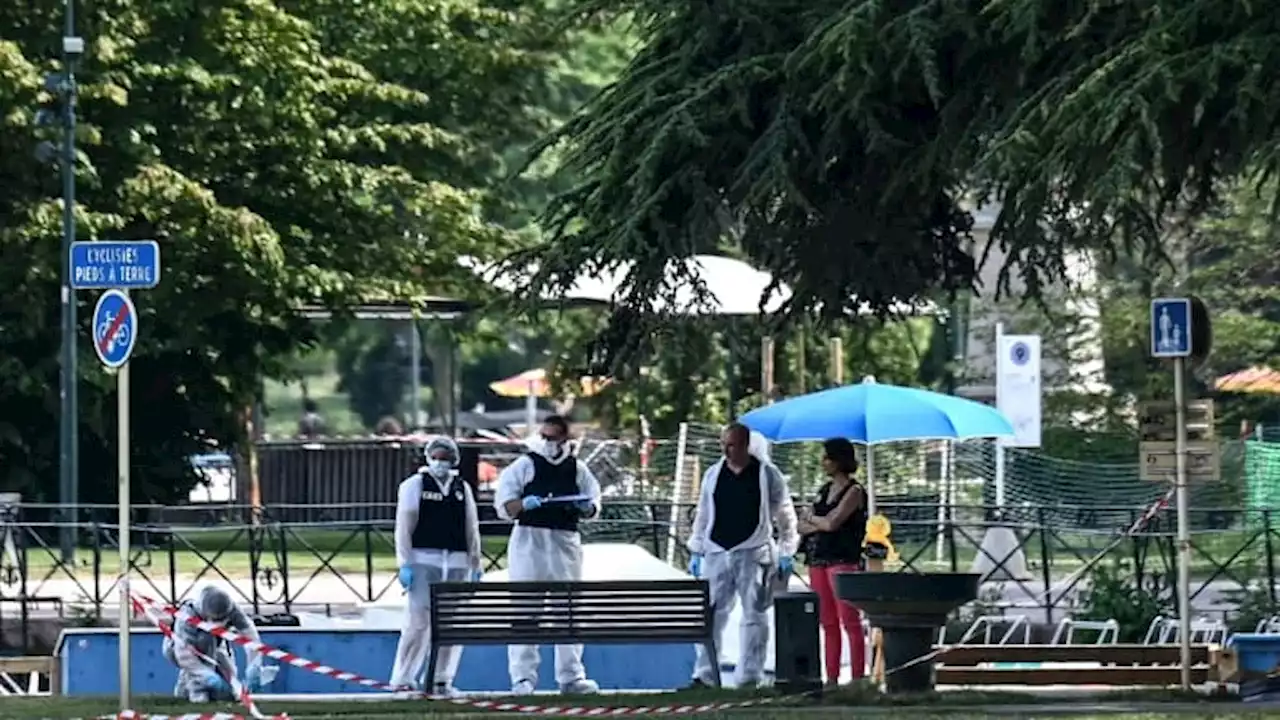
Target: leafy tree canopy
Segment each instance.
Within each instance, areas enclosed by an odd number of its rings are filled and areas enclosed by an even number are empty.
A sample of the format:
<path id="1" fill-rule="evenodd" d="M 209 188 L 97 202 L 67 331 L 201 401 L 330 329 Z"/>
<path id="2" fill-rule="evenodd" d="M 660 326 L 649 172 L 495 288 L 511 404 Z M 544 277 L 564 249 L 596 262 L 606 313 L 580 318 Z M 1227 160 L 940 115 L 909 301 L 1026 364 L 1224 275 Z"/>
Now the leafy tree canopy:
<path id="1" fill-rule="evenodd" d="M 578 274 L 634 262 L 605 346 L 611 360 L 628 355 L 652 335 L 651 305 L 688 281 L 670 263 L 727 240 L 794 290 L 786 312 L 842 319 L 865 307 L 885 314 L 897 300 L 971 288 L 983 249 L 971 247 L 969 207 L 994 198 L 1003 204 L 990 238 L 1009 253 L 1003 277 L 1021 276 L 1031 300 L 1065 272 L 1064 255 L 1071 250 L 1127 251 L 1148 258 L 1161 256 L 1160 238 L 1168 217 L 1205 208 L 1217 192 L 1216 179 L 1252 167 L 1276 169 L 1274 107 L 1278 16 L 1265 5 L 1218 0 L 1078 3 L 1049 0 L 945 0 L 904 3 L 881 0 L 718 0 L 701 4 L 660 0 L 582 0 L 583 13 L 625 12 L 634 18 L 643 47 L 620 78 L 564 130 L 568 166 L 582 181 L 556 199 L 546 213 L 547 245 L 514 259 L 538 265 L 531 290 L 568 288 Z"/>
<path id="2" fill-rule="evenodd" d="M 159 239 L 165 264 L 161 287 L 136 294 L 142 330 L 134 367 L 134 458 L 140 496 L 164 501 L 191 479 L 186 458 L 215 444 L 227 447 L 242 435 L 237 415 L 251 403 L 261 378 L 283 373 L 282 358 L 314 340 L 313 327 L 296 313 L 300 305 L 318 303 L 335 308 L 376 297 L 402 300 L 469 290 L 472 284 L 456 281 L 456 255 L 495 256 L 507 237 L 480 220 L 481 194 L 466 173 L 484 146 L 458 118 L 494 117 L 488 98 L 504 98 L 505 68 L 476 57 L 491 26 L 500 35 L 509 24 L 501 13 L 476 11 L 463 22 L 447 0 L 359 2 L 367 32 L 396 25 L 403 37 L 429 39 L 434 52 L 471 69 L 461 87 L 439 95 L 398 81 L 416 71 L 404 66 L 397 77 L 364 39 L 338 43 L 339 25 L 355 34 L 354 3 L 229 0 L 196 4 L 166 0 L 101 0 L 83 4 L 79 30 L 88 46 L 80 71 L 79 239 Z M 63 9 L 61 0 L 0 6 L 0 286 L 0 397 L 1 482 L 34 498 L 52 500 L 57 461 L 60 191 L 57 169 L 39 165 L 32 152 L 41 139 L 57 140 L 54 130 L 35 125 L 35 110 L 51 99 L 42 88 L 42 74 L 56 70 Z M 88 350 L 91 293 L 79 293 L 81 499 L 105 500 L 114 489 L 114 385 Z"/>

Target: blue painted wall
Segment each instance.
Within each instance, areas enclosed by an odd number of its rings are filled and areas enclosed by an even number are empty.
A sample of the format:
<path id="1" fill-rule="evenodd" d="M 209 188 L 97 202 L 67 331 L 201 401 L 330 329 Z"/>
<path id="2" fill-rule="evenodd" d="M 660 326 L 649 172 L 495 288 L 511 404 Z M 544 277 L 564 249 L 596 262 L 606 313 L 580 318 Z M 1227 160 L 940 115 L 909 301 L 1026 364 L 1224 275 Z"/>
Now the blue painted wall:
<path id="1" fill-rule="evenodd" d="M 262 630 L 263 642 L 332 667 L 381 680 L 389 678 L 399 633 L 395 631 L 361 630 L 318 630 L 290 628 Z M 660 690 L 684 687 L 693 673 L 694 647 L 681 645 L 587 646 L 583 655 L 588 674 L 605 689 Z M 118 693 L 118 635 L 115 629 L 77 629 L 65 631 L 60 641 L 64 696 L 109 695 Z M 177 670 L 161 656 L 162 636 L 158 631 L 134 630 L 131 641 L 133 694 L 171 694 Z M 455 686 L 464 691 L 507 691 L 510 687 L 505 646 L 480 646 L 465 649 Z M 270 687 L 270 693 L 311 694 L 378 692 L 282 664 L 280 673 Z M 555 690 L 553 647 L 542 647 L 539 690 Z M 243 668 L 243 652 L 237 652 L 237 664 Z"/>

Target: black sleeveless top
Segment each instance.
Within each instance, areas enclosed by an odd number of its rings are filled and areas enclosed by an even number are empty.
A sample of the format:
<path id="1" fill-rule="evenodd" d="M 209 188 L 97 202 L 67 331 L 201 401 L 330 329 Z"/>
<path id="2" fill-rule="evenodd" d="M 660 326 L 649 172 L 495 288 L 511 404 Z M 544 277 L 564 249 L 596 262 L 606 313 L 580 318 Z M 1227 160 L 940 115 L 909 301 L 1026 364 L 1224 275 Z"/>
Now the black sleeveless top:
<path id="1" fill-rule="evenodd" d="M 854 564 L 861 566 L 863 554 L 862 546 L 867 520 L 865 504 L 852 513 L 841 525 L 830 532 L 817 532 L 813 534 L 809 559 L 811 565 Z M 847 493 L 856 488 L 861 491 L 861 486 L 853 482 L 837 495 L 832 501 L 828 502 L 831 482 L 823 485 L 813 505 L 813 513 L 815 517 L 826 516 L 833 512 Z"/>

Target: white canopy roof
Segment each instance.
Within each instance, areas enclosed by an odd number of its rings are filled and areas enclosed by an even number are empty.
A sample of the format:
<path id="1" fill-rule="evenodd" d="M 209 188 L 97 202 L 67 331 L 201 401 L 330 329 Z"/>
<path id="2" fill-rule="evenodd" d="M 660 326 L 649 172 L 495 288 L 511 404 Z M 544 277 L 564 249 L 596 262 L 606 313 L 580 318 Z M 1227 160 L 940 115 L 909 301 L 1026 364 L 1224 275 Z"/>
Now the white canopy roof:
<path id="1" fill-rule="evenodd" d="M 739 260 L 715 255 L 698 255 L 684 260 L 672 260 L 671 264 L 683 262 L 686 273 L 698 277 L 706 286 L 709 296 L 708 303 L 700 306 L 695 302 L 693 286 L 685 283 L 677 289 L 673 308 L 661 302 L 657 310 L 679 314 L 754 315 L 760 314 L 762 298 L 764 313 L 776 312 L 790 297 L 792 291 L 783 283 L 766 296 L 772 277 Z M 626 262 L 612 272 L 580 277 L 563 298 L 545 294 L 544 299 L 610 304 L 617 295 L 632 265 Z M 519 286 L 518 279 L 507 276 L 496 276 L 491 267 L 482 265 L 472 258 L 461 258 L 460 263 L 484 277 L 501 290 L 513 293 Z M 899 313 L 916 314 L 931 311 L 933 306 L 902 304 Z"/>

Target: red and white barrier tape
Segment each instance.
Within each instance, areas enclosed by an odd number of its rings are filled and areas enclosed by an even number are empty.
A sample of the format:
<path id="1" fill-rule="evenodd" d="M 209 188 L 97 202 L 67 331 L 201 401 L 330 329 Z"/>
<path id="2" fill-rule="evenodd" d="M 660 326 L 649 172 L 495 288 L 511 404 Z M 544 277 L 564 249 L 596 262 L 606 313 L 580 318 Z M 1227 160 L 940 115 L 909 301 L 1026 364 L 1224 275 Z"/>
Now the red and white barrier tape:
<path id="1" fill-rule="evenodd" d="M 254 720 L 288 720 L 288 716 L 283 714 L 268 716 L 258 708 L 247 688 L 233 675 L 222 677 L 231 687 L 232 693 L 246 709 Z M 172 638 L 173 631 L 164 621 L 152 614 L 156 612 L 163 612 L 169 615 L 176 615 L 176 612 L 167 607 L 160 611 L 139 601 L 137 597 L 131 594 L 129 598 L 130 603 L 135 613 L 140 613 L 153 623 L 167 638 Z M 217 661 L 192 648 L 192 652 L 203 662 L 218 672 L 219 666 Z"/>
<path id="2" fill-rule="evenodd" d="M 418 698 L 494 712 L 507 712 L 548 716 L 571 716 L 580 717 L 683 714 L 716 712 L 731 709 L 771 704 L 787 698 L 781 697 L 756 698 L 739 701 L 657 706 L 615 707 L 582 707 L 555 705 L 534 705 L 501 700 L 445 697 L 416 694 Z M 404 693 L 402 688 L 354 673 L 343 671 L 245 637 L 221 625 L 189 616 L 185 620 L 188 624 L 221 639 L 261 653 L 266 656 L 313 673 L 375 689 Z M 134 594 L 134 602 L 175 617 L 177 610 L 145 596 Z M 158 720 L 159 716 L 135 716 L 149 720 Z M 217 716 L 217 720 L 231 720 L 234 716 Z M 205 718 L 198 715 L 189 718 Z"/>

